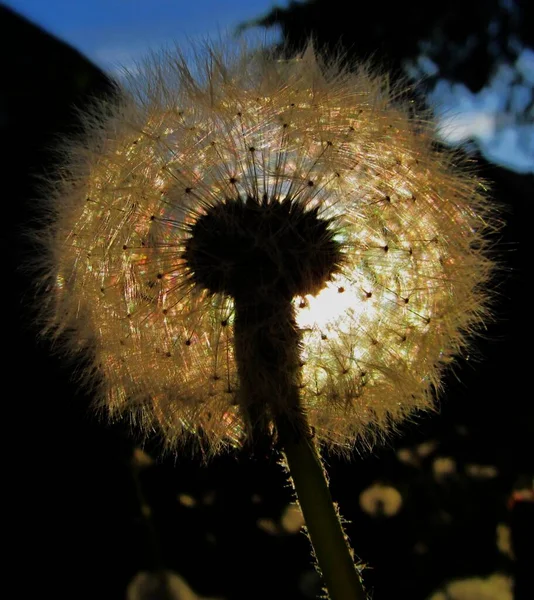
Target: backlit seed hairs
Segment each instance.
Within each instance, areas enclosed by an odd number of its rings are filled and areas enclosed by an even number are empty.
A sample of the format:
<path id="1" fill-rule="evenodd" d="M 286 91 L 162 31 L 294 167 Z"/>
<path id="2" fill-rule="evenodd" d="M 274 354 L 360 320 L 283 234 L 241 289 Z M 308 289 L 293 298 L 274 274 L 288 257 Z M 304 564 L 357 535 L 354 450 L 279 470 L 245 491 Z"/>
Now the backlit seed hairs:
<path id="1" fill-rule="evenodd" d="M 99 103 L 85 118 L 85 136 L 65 143 L 65 170 L 49 187 L 50 209 L 46 229 L 46 326 L 69 351 L 88 351 L 92 364 L 85 376 L 96 385 L 97 405 L 114 417 L 127 415 L 145 434 L 158 430 L 169 449 L 175 450 L 192 435 L 202 440 L 207 455 L 244 443 L 245 429 L 239 406 L 239 382 L 234 355 L 233 296 L 199 285 L 198 264 L 187 256 L 197 220 L 217 213 L 219 206 L 232 205 L 225 215 L 229 232 L 243 227 L 232 221 L 240 206 L 283 205 L 317 219 L 343 257 L 320 286 L 292 299 L 301 340 L 299 384 L 302 402 L 318 440 L 342 451 L 358 440 L 369 443 L 418 409 L 431 409 L 443 368 L 465 347 L 467 337 L 486 317 L 484 288 L 492 268 L 487 256 L 488 207 L 480 182 L 463 167 L 452 166 L 459 158 L 432 148 L 433 128 L 422 120 L 408 117 L 408 106 L 397 103 L 385 77 L 372 75 L 365 67 L 346 71 L 339 61 L 322 61 L 311 47 L 292 60 L 277 60 L 272 54 L 206 47 L 190 62 L 178 51 L 153 56 L 130 80 L 117 103 Z M 275 270 L 299 270 L 299 257 L 317 250 L 313 234 L 284 250 L 293 230 L 282 225 L 258 233 L 257 240 Z M 222 244 L 214 253 L 223 281 L 226 255 Z M 252 246 L 257 237 L 254 227 L 246 233 Z"/>

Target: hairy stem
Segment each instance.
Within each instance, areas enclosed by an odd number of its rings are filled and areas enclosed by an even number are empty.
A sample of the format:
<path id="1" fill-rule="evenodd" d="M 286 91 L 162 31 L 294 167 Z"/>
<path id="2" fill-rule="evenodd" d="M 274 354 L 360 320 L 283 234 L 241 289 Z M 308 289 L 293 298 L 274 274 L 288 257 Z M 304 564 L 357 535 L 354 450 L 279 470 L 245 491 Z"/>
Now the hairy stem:
<path id="1" fill-rule="evenodd" d="M 254 443 L 260 442 L 268 436 L 273 424 L 283 451 L 294 488 L 303 513 L 316 558 L 331 600 L 365 600 L 366 596 L 338 515 L 329 491 L 324 469 L 312 438 L 308 423 L 300 402 L 299 391 L 300 375 L 300 333 L 295 321 L 294 310 L 290 299 L 280 298 L 278 302 L 249 298 L 235 298 L 235 348 L 241 386 L 240 403 Z"/>
<path id="2" fill-rule="evenodd" d="M 365 600 L 366 596 L 336 509 L 329 491 L 324 469 L 311 435 L 297 437 L 282 418 L 277 420 L 277 428 L 282 447 L 297 497 L 303 513 L 308 532 L 325 585 L 332 600 Z"/>

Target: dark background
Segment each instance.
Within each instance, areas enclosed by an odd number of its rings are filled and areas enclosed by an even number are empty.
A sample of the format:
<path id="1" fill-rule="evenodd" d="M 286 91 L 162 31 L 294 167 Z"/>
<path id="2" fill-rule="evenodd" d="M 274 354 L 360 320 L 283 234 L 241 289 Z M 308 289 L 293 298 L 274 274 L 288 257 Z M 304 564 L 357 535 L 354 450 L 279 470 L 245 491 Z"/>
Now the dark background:
<path id="1" fill-rule="evenodd" d="M 5 587 L 15 586 L 14 598 L 38 597 L 124 599 L 127 585 L 137 572 L 164 567 L 179 573 L 199 594 L 228 599 L 312 599 L 318 588 L 304 534 L 269 533 L 257 525 L 260 518 L 277 522 L 292 497 L 276 457 L 222 456 L 205 467 L 186 456 L 161 460 L 143 468 L 133 460 L 135 440 L 123 427 L 99 423 L 88 409 L 89 400 L 72 380 L 72 368 L 53 356 L 47 341 L 39 341 L 32 321 L 33 281 L 23 267 L 36 250 L 23 234 L 39 214 L 37 179 L 55 168 L 49 148 L 57 136 L 77 131 L 73 107 L 82 107 L 91 95 L 111 94 L 112 83 L 79 53 L 0 5 L 0 42 L 3 80 L 0 95 L 2 205 L 4 212 L 4 357 L 3 428 L 6 507 L 3 514 Z M 358 556 L 371 566 L 364 578 L 375 600 L 404 598 L 423 600 L 450 579 L 487 575 L 499 571 L 514 576 L 517 600 L 532 600 L 534 592 L 529 555 L 533 538 L 533 502 L 511 502 L 515 490 L 532 487 L 534 423 L 532 395 L 532 327 L 531 256 L 534 177 L 511 172 L 478 158 L 480 173 L 492 182 L 494 198 L 503 206 L 504 227 L 497 248 L 501 265 L 495 319 L 477 346 L 482 360 L 463 364 L 446 381 L 439 415 L 423 416 L 384 446 L 349 463 L 326 456 L 333 495 L 348 522 L 346 529 Z M 443 74 L 476 90 L 484 85 L 499 59 L 514 60 L 506 36 L 512 31 L 533 48 L 532 3 L 520 3 L 521 18 L 510 19 L 497 2 L 453 1 L 445 5 L 417 1 L 388 5 L 353 2 L 358 18 L 347 18 L 347 3 L 331 0 L 294 5 L 273 13 L 262 24 L 281 23 L 284 39 L 297 49 L 312 31 L 321 47 L 346 48 L 357 57 L 374 57 L 399 75 L 403 59 L 416 56 L 423 37 L 435 41 L 431 54 Z M 393 517 L 366 514 L 359 507 L 359 493 L 376 481 L 397 487 L 403 498 L 402 509 Z M 437 443 L 433 452 L 412 466 L 398 459 L 398 448 L 412 448 L 431 439 Z M 498 522 L 511 526 L 515 560 L 498 551 L 495 540 Z M 433 473 L 433 460 L 448 456 L 456 461 L 456 472 L 440 480 Z M 490 53 L 485 35 L 490 18 L 502 19 L 502 38 Z M 495 478 L 469 476 L 468 464 L 491 465 L 498 469 Z M 473 31 L 477 42 L 469 57 L 460 60 L 458 50 Z M 194 499 L 194 507 L 178 500 L 183 493 Z M 142 504 L 150 506 L 150 515 L 142 512 Z M 170 598 L 154 592 L 148 598 Z"/>

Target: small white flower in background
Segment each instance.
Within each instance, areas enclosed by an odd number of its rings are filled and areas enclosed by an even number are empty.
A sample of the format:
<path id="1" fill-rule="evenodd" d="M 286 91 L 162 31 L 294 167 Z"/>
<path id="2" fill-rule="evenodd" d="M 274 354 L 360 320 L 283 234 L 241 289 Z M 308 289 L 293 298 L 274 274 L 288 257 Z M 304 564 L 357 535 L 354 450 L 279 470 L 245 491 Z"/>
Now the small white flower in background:
<path id="1" fill-rule="evenodd" d="M 499 473 L 497 468 L 495 466 L 491 465 L 467 464 L 465 467 L 466 474 L 476 479 L 491 479 L 497 477 Z"/>
<path id="2" fill-rule="evenodd" d="M 511 577 L 503 574 L 497 573 L 485 578 L 472 578 L 452 581 L 446 586 L 445 590 L 434 593 L 428 600 L 513 600 L 513 593 L 512 589 L 513 583 Z"/>
<path id="3" fill-rule="evenodd" d="M 271 535 L 280 535 L 280 526 L 276 523 L 274 519 L 268 518 L 259 518 L 256 523 L 257 527 L 261 530 Z"/>
<path id="4" fill-rule="evenodd" d="M 436 457 L 433 462 L 432 467 L 435 479 L 439 481 L 444 480 L 456 473 L 456 461 L 449 457 Z"/>
<path id="5" fill-rule="evenodd" d="M 286 506 L 282 515 L 280 524 L 283 530 L 288 533 L 296 533 L 300 531 L 305 524 L 304 517 L 301 509 L 299 505 L 295 504 L 290 504 Z"/>
<path id="6" fill-rule="evenodd" d="M 256 285 L 260 294 L 265 271 L 291 299 L 300 342 L 299 386 L 301 402 L 318 441 L 338 450 L 350 448 L 357 439 L 370 443 L 419 409 L 432 410 L 443 369 L 464 351 L 469 336 L 487 318 L 485 288 L 492 266 L 486 255 L 489 210 L 484 187 L 458 156 L 433 149 L 433 128 L 422 118 L 411 118 L 411 107 L 398 101 L 402 90 L 391 88 L 387 78 L 360 67 L 351 72 L 335 60 L 326 65 L 311 48 L 291 61 L 280 61 L 267 52 L 230 51 L 207 46 L 189 63 L 180 51 L 160 54 L 139 68 L 117 102 L 99 103 L 85 118 L 85 137 L 65 142 L 65 170 L 48 186 L 50 217 L 44 227 L 46 328 L 66 343 L 66 351 L 87 351 L 92 361 L 85 378 L 95 385 L 98 405 L 114 418 L 125 415 L 147 435 L 159 430 L 168 448 L 174 451 L 191 436 L 204 442 L 206 456 L 245 442 L 246 433 L 234 347 L 234 298 Z"/>
<path id="7" fill-rule="evenodd" d="M 154 572 L 142 571 L 137 574 L 128 585 L 126 593 L 126 600 L 221 600 L 223 599 L 210 598 L 198 595 L 193 591 L 181 576 L 171 571 L 164 571 Z"/>
<path id="8" fill-rule="evenodd" d="M 512 539 L 510 526 L 504 523 L 498 523 L 496 530 L 496 542 L 498 550 L 509 558 L 514 560 L 514 555 L 512 543 Z"/>
<path id="9" fill-rule="evenodd" d="M 422 458 L 425 458 L 430 455 L 436 450 L 439 445 L 437 441 L 433 440 L 429 440 L 422 443 L 417 446 L 415 450 L 418 456 Z"/>
<path id="10" fill-rule="evenodd" d="M 132 459 L 132 464 L 135 468 L 140 469 L 144 469 L 154 465 L 154 459 L 147 453 L 143 449 L 136 447 L 133 452 Z"/>
<path id="11" fill-rule="evenodd" d="M 188 494 L 183 493 L 178 495 L 178 501 L 182 506 L 190 508 L 195 507 L 197 504 L 197 500 L 192 496 Z"/>
<path id="12" fill-rule="evenodd" d="M 361 509 L 365 512 L 373 516 L 383 516 L 392 517 L 398 513 L 403 503 L 401 494 L 396 488 L 379 483 L 375 483 L 360 493 L 359 502 Z"/>
<path id="13" fill-rule="evenodd" d="M 262 530 L 272 535 L 294 534 L 299 532 L 304 527 L 305 523 L 301 508 L 296 504 L 290 504 L 285 507 L 278 524 L 274 519 L 266 518 L 261 518 L 257 520 L 257 526 Z"/>
<path id="14" fill-rule="evenodd" d="M 400 462 L 416 467 L 420 467 L 423 459 L 431 455 L 439 446 L 438 442 L 434 440 L 429 440 L 411 448 L 402 448 L 397 451 L 397 456 Z"/>
<path id="15" fill-rule="evenodd" d="M 419 466 L 420 462 L 417 456 L 414 451 L 408 448 L 402 448 L 397 451 L 397 456 L 400 462 L 413 466 Z"/>

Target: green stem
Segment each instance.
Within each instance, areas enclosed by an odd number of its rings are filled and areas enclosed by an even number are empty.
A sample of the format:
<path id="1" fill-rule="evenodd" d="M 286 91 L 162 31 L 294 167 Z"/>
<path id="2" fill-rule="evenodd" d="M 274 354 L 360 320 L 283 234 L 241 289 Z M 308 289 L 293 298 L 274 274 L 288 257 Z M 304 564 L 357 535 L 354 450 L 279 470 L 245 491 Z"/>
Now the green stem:
<path id="1" fill-rule="evenodd" d="M 331 600 L 365 600 L 366 596 L 349 547 L 329 491 L 323 466 L 311 437 L 309 425 L 301 405 L 299 391 L 300 369 L 300 331 L 296 325 L 293 307 L 289 299 L 280 298 L 267 300 L 254 297 L 235 299 L 235 349 L 240 381 L 240 402 L 252 440 L 256 444 L 267 437 L 270 427 L 274 423 L 305 520 L 315 555 Z"/>
<path id="2" fill-rule="evenodd" d="M 331 600 L 366 600 L 366 595 L 360 577 L 356 569 L 350 548 L 340 522 L 340 518 L 330 494 L 323 466 L 311 436 L 299 436 L 291 435 L 283 423 L 278 423 L 278 429 L 288 467 L 316 557 L 320 569 Z"/>

